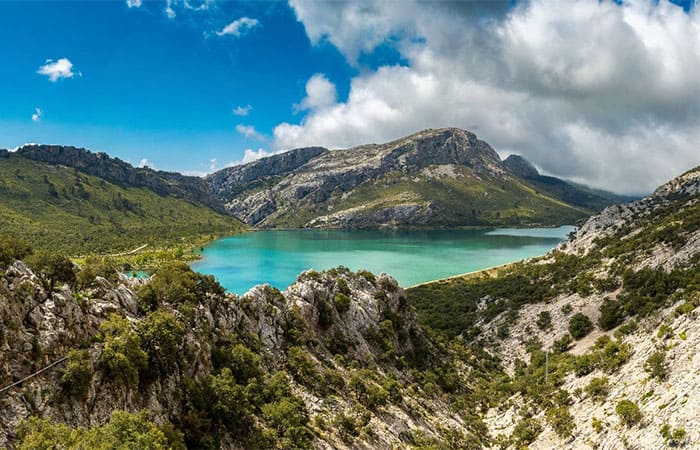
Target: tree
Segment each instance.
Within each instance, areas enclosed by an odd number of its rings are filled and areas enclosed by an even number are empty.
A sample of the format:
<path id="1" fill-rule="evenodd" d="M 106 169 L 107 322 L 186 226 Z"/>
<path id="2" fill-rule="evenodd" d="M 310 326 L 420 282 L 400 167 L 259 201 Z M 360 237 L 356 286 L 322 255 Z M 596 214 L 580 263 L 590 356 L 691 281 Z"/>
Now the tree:
<path id="1" fill-rule="evenodd" d="M 94 370 L 91 357 L 88 351 L 84 350 L 73 350 L 68 353 L 68 360 L 61 378 L 61 383 L 66 390 L 72 395 L 83 399 L 87 395 L 92 379 Z"/>
<path id="2" fill-rule="evenodd" d="M 592 331 L 593 325 L 590 319 L 585 314 L 581 313 L 577 313 L 570 319 L 569 324 L 569 331 L 572 337 L 578 340 L 586 336 Z"/>
<path id="3" fill-rule="evenodd" d="M 16 260 L 23 259 L 32 252 L 31 246 L 25 241 L 18 237 L 9 235 L 0 235 L 0 268 L 8 266 Z"/>
<path id="4" fill-rule="evenodd" d="M 627 399 L 623 399 L 618 402 L 616 406 L 616 412 L 620 418 L 621 422 L 627 426 L 630 427 L 638 423 L 642 418 L 642 414 L 638 406 L 633 402 Z"/>
<path id="5" fill-rule="evenodd" d="M 147 367 L 148 361 L 148 354 L 141 349 L 141 340 L 139 335 L 133 330 L 128 320 L 116 314 L 112 314 L 109 319 L 100 324 L 100 330 L 104 336 L 104 346 L 100 361 L 100 365 L 111 375 L 120 380 L 128 386 L 136 386 L 139 381 L 139 371 Z"/>
<path id="6" fill-rule="evenodd" d="M 28 260 L 29 265 L 39 277 L 44 288 L 49 291 L 53 291 L 57 283 L 66 283 L 70 285 L 74 284 L 76 280 L 75 266 L 70 259 L 63 255 L 45 252 L 39 252 L 32 255 Z"/>

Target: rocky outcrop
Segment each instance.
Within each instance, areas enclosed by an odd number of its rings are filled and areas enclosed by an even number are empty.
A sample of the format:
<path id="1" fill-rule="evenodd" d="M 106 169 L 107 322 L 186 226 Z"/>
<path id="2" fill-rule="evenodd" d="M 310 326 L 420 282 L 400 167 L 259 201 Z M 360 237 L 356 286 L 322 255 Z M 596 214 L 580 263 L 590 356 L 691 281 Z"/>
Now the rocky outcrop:
<path id="1" fill-rule="evenodd" d="M 261 355 L 266 378 L 281 370 L 292 383 L 294 395 L 301 399 L 312 417 L 318 417 L 317 423 L 328 423 L 340 415 L 351 422 L 362 415 L 362 435 L 349 436 L 342 428 L 325 428 L 313 437 L 313 448 L 326 449 L 361 448 L 394 448 L 408 445 L 413 435 L 440 436 L 446 426 L 467 432 L 462 419 L 451 414 L 445 401 L 413 392 L 403 391 L 402 384 L 414 383 L 406 360 L 418 352 L 426 353 L 425 364 L 440 358 L 438 349 L 426 338 L 396 281 L 388 275 L 356 274 L 342 268 L 327 273 L 305 272 L 283 293 L 267 285 L 255 287 L 242 296 L 224 295 L 215 289 L 198 293 L 198 302 L 187 307 L 161 299 L 160 308 L 188 326 L 176 355 L 164 354 L 157 358 L 176 358 L 176 370 L 167 376 L 145 370 L 138 385 L 128 385 L 110 375 L 100 362 L 106 346 L 98 327 L 115 314 L 126 318 L 136 331 L 147 317 L 136 290 L 147 281 L 120 279 L 116 284 L 102 278 L 96 278 L 95 287 L 75 293 L 66 286 L 55 292 L 45 292 L 30 269 L 18 260 L 0 278 L 0 374 L 0 389 L 65 357 L 71 349 L 87 349 L 94 371 L 84 398 L 72 397 L 61 383 L 64 362 L 0 394 L 0 446 L 12 448 L 17 443 L 16 425 L 31 415 L 75 426 L 89 427 L 106 422 L 114 410 L 140 411 L 147 408 L 156 423 L 184 424 L 187 394 L 193 382 L 217 374 L 215 355 L 236 339 Z M 359 383 L 396 379 L 402 396 L 377 409 L 376 405 L 367 410 L 365 394 L 337 391 L 322 376 L 332 371 L 349 390 L 350 380 L 363 366 L 372 377 Z M 221 436 L 221 448 L 240 448 L 240 436 Z M 315 383 L 299 382 L 297 364 L 305 364 L 303 374 L 315 373 Z M 303 350 L 302 363 L 288 360 L 291 347 Z M 387 403 L 386 391 L 377 386 L 380 401 Z"/>
<path id="2" fill-rule="evenodd" d="M 503 165 L 514 174 L 522 178 L 535 178 L 540 175 L 537 169 L 528 161 L 524 157 L 515 154 L 511 154 L 503 161 Z"/>

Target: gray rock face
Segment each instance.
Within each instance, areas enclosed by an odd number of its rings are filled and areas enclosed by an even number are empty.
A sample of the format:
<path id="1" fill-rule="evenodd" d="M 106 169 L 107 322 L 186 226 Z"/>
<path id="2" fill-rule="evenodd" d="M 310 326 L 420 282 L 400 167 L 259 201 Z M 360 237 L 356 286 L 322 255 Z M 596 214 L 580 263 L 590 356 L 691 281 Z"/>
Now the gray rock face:
<path id="1" fill-rule="evenodd" d="M 328 151 L 322 147 L 310 147 L 296 149 L 277 155 L 257 160 L 250 163 L 223 169 L 204 178 L 217 196 L 224 197 L 229 197 L 245 189 L 250 183 L 281 175 L 286 174 L 302 166 L 312 159 Z"/>
<path id="2" fill-rule="evenodd" d="M 512 154 L 503 161 L 503 165 L 509 169 L 513 173 L 518 176 L 522 178 L 535 178 L 539 176 L 539 173 L 535 167 L 531 163 L 521 156 L 519 155 Z"/>

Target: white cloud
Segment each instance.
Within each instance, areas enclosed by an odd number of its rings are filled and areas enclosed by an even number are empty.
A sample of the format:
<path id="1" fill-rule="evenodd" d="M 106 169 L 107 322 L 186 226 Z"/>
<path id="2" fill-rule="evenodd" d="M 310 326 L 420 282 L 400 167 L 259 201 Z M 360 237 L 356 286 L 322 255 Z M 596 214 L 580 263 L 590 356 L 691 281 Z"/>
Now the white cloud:
<path id="1" fill-rule="evenodd" d="M 236 37 L 240 37 L 248 33 L 252 29 L 260 25 L 257 19 L 246 17 L 242 17 L 235 20 L 226 26 L 220 31 L 215 32 L 218 36 L 231 35 Z"/>
<path id="2" fill-rule="evenodd" d="M 305 87 L 306 96 L 295 109 L 299 111 L 304 110 L 314 110 L 333 105 L 337 100 L 336 86 L 326 78 L 325 74 L 317 73 L 308 80 Z"/>
<path id="3" fill-rule="evenodd" d="M 247 116 L 253 108 L 252 106 L 248 104 L 249 105 L 243 106 L 239 106 L 235 107 L 232 111 L 233 114 L 239 116 Z"/>
<path id="4" fill-rule="evenodd" d="M 238 124 L 235 129 L 238 133 L 247 138 L 256 140 L 265 142 L 266 138 L 256 130 L 254 126 L 248 125 Z"/>
<path id="5" fill-rule="evenodd" d="M 137 167 L 145 168 L 149 168 L 155 170 L 156 170 L 156 167 L 146 158 L 142 158 L 144 159 L 141 159 Z"/>
<path id="6" fill-rule="evenodd" d="M 269 152 L 261 148 L 256 151 L 250 149 L 246 149 L 243 157 L 240 163 L 245 164 L 253 161 L 258 159 L 273 155 L 276 152 Z"/>
<path id="7" fill-rule="evenodd" d="M 142 0 L 126 0 L 126 3 L 129 8 L 140 8 L 142 5 Z"/>
<path id="8" fill-rule="evenodd" d="M 40 122 L 43 116 L 43 110 L 37 107 L 36 109 L 35 107 L 35 112 L 33 113 L 31 118 L 33 122 Z"/>
<path id="9" fill-rule="evenodd" d="M 215 158 L 214 158 L 210 160 L 209 171 L 212 172 L 216 171 L 218 167 L 217 159 Z"/>
<path id="10" fill-rule="evenodd" d="M 419 1 L 389 2 L 381 1 L 320 3 L 311 1 L 291 0 L 291 4 L 312 42 L 331 42 L 353 63 L 379 46 L 392 44 L 406 63 L 362 70 L 352 80 L 347 98 L 339 102 L 329 80 L 319 78 L 298 105 L 308 110 L 298 123 L 280 123 L 274 130 L 273 148 L 277 150 L 308 145 L 321 145 L 337 148 L 390 140 L 429 127 L 456 126 L 473 130 L 502 154 L 521 153 L 548 173 L 571 178 L 604 188 L 630 193 L 644 192 L 700 162 L 700 77 L 696 76 L 700 61 L 700 9 L 696 6 L 688 12 L 666 0 L 635 0 L 618 4 L 609 0 L 579 0 L 568 2 L 534 0 L 503 11 L 476 13 L 469 2 L 427 4 Z"/>
<path id="11" fill-rule="evenodd" d="M 73 66 L 72 62 L 67 58 L 61 58 L 56 61 L 49 59 L 46 60 L 44 65 L 37 70 L 37 73 L 47 76 L 52 83 L 62 78 L 70 78 L 74 77 Z"/>
<path id="12" fill-rule="evenodd" d="M 166 7 L 164 10 L 164 12 L 169 19 L 173 19 L 176 17 L 176 13 L 174 9 L 173 8 L 173 0 L 166 0 Z"/>

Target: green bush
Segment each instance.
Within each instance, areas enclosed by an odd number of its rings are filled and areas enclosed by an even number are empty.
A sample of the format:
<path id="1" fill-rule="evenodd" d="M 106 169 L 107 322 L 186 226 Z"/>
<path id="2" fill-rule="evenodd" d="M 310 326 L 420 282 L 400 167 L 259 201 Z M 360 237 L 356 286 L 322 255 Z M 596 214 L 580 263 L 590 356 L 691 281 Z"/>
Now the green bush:
<path id="1" fill-rule="evenodd" d="M 335 295 L 333 300 L 336 308 L 339 313 L 344 313 L 348 311 L 351 303 L 351 298 L 347 295 L 341 292 Z"/>
<path id="2" fill-rule="evenodd" d="M 308 422 L 308 413 L 303 403 L 294 397 L 290 399 L 283 399 L 267 404 L 262 407 L 262 412 L 263 416 L 268 423 L 277 433 L 282 440 L 281 445 L 282 448 L 294 448 L 301 449 L 312 448 L 313 432 L 306 426 Z"/>
<path id="3" fill-rule="evenodd" d="M 87 258 L 85 262 L 76 276 L 76 284 L 79 289 L 85 289 L 97 286 L 96 285 L 96 277 L 102 277 L 113 283 L 117 281 L 119 276 L 118 273 L 113 264 L 103 258 L 92 256 Z"/>
<path id="4" fill-rule="evenodd" d="M 600 310 L 600 316 L 598 322 L 599 327 L 606 331 L 616 327 L 617 325 L 621 324 L 624 319 L 624 311 L 622 305 L 616 300 L 605 299 L 601 305 Z"/>
<path id="5" fill-rule="evenodd" d="M 86 398 L 92 379 L 94 371 L 91 357 L 88 351 L 84 350 L 73 350 L 68 353 L 68 359 L 61 378 L 61 383 L 64 389 L 72 395 L 79 398 Z"/>
<path id="6" fill-rule="evenodd" d="M 542 427 L 537 419 L 531 418 L 522 418 L 516 425 L 512 432 L 511 439 L 517 447 L 521 447 L 526 446 L 534 441 L 538 437 L 542 430 Z"/>
<path id="7" fill-rule="evenodd" d="M 541 311 L 538 315 L 536 322 L 537 327 L 541 330 L 544 331 L 550 330 L 552 327 L 552 322 L 551 313 L 548 311 Z"/>
<path id="8" fill-rule="evenodd" d="M 163 430 L 153 423 L 145 411 L 135 414 L 122 411 L 114 411 L 108 423 L 88 429 L 80 428 L 72 429 L 63 424 L 54 424 L 46 420 L 32 417 L 21 423 L 18 429 L 19 438 L 18 449 L 23 450 L 32 450 L 61 448 L 84 449 L 141 449 L 145 450 L 184 449 L 184 444 L 181 439 L 181 434 L 170 432 L 166 435 Z"/>
<path id="9" fill-rule="evenodd" d="M 602 377 L 592 378 L 589 383 L 584 389 L 587 395 L 593 400 L 599 402 L 603 402 L 607 396 L 609 391 L 609 382 L 608 378 Z"/>
<path id="10" fill-rule="evenodd" d="M 140 338 L 142 350 L 148 355 L 148 375 L 151 380 L 169 375 L 177 369 L 181 356 L 181 349 L 185 331 L 184 325 L 171 313 L 161 309 L 149 313 L 137 326 L 137 331 Z"/>
<path id="11" fill-rule="evenodd" d="M 552 427 L 559 438 L 564 439 L 570 437 L 575 427 L 575 423 L 573 418 L 570 413 L 568 406 L 562 406 L 549 408 L 546 412 L 547 423 Z"/>
<path id="12" fill-rule="evenodd" d="M 659 381 L 663 381 L 667 375 L 667 369 L 665 359 L 665 352 L 661 351 L 655 351 L 646 361 L 644 367 L 646 372 L 653 378 Z"/>
<path id="13" fill-rule="evenodd" d="M 20 260 L 31 254 L 32 250 L 31 246 L 25 241 L 17 236 L 7 235 L 0 235 L 0 268 L 6 267 L 13 263 L 16 260 Z"/>
<path id="14" fill-rule="evenodd" d="M 664 439 L 666 444 L 671 447 L 678 447 L 682 446 L 685 440 L 687 434 L 685 429 L 681 427 L 676 428 L 672 429 L 670 425 L 666 423 L 661 427 L 660 432 L 661 435 Z"/>
<path id="15" fill-rule="evenodd" d="M 593 329 L 593 325 L 590 319 L 585 314 L 581 313 L 577 313 L 570 319 L 568 328 L 571 335 L 574 339 L 580 339 L 584 337 L 590 333 Z"/>
<path id="16" fill-rule="evenodd" d="M 316 383 L 321 379 L 317 369 L 316 364 L 312 357 L 305 350 L 297 346 L 289 348 L 287 352 L 288 364 L 291 372 L 298 381 L 310 387 L 314 387 Z"/>
<path id="17" fill-rule="evenodd" d="M 27 262 L 38 276 L 44 288 L 49 291 L 53 291 L 57 283 L 66 283 L 70 286 L 75 285 L 76 277 L 75 267 L 70 259 L 63 255 L 59 254 L 44 252 L 37 252 L 27 258 Z"/>
<path id="18" fill-rule="evenodd" d="M 112 314 L 109 319 L 100 324 L 100 330 L 104 337 L 104 347 L 99 360 L 100 364 L 109 375 L 129 386 L 137 386 L 139 381 L 139 372 L 148 366 L 148 354 L 141 349 L 141 340 L 139 335 L 133 330 L 128 320 L 116 314 Z"/>
<path id="19" fill-rule="evenodd" d="M 625 399 L 618 402 L 615 409 L 622 423 L 629 427 L 630 427 L 640 422 L 642 418 L 642 414 L 638 406 L 633 402 L 629 400 Z"/>

